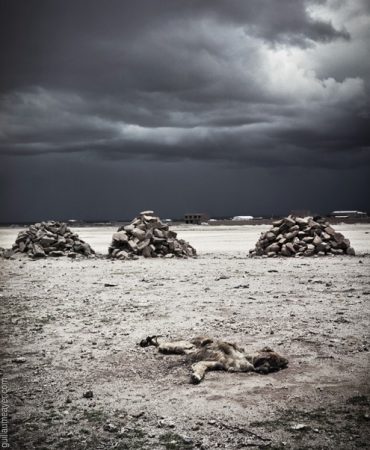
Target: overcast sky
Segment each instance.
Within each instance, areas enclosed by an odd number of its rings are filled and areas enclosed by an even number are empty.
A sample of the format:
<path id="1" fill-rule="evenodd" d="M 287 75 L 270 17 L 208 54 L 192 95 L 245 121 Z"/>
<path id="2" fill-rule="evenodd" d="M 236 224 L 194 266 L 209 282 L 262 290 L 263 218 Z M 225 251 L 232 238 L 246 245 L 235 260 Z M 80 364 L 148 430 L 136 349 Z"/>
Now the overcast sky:
<path id="1" fill-rule="evenodd" d="M 291 209 L 308 209 L 318 213 L 338 209 L 370 209 L 369 193 L 370 137 L 370 2 L 365 0 L 98 0 L 0 0 L 0 157 L 0 222 L 48 219 L 111 219 L 130 218 L 143 209 L 153 209 L 163 217 L 178 217 L 187 212 L 206 212 L 212 215 L 251 215 L 288 213 Z"/>

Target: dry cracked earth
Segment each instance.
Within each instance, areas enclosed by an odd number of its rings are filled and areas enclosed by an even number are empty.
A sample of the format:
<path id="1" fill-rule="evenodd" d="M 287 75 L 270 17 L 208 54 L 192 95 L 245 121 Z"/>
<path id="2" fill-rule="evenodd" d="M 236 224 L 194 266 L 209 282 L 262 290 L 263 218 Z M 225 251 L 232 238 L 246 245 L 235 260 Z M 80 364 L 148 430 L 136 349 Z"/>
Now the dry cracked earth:
<path id="1" fill-rule="evenodd" d="M 1 370 L 8 396 L 8 442 L 11 449 L 118 449 L 239 449 L 243 448 L 294 449 L 346 449 L 369 448 L 370 409 L 369 348 L 370 257 L 366 255 L 350 257 L 284 259 L 251 259 L 241 254 L 204 253 L 194 260 L 166 260 L 110 261 L 101 257 L 71 261 L 66 258 L 47 260 L 14 259 L 1 261 Z M 154 334 L 184 339 L 198 335 L 206 335 L 236 342 L 252 350 L 268 345 L 289 359 L 289 368 L 270 374 L 210 372 L 199 386 L 189 384 L 190 367 L 183 356 L 159 355 L 154 347 L 142 348 L 137 345 L 142 338 Z"/>

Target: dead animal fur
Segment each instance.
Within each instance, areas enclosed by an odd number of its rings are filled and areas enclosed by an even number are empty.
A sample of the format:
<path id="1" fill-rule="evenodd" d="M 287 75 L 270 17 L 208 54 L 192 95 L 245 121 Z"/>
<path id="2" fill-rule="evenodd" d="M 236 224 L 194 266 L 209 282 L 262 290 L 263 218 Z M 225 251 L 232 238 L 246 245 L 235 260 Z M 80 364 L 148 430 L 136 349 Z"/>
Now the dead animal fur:
<path id="1" fill-rule="evenodd" d="M 140 346 L 144 347 L 151 346 L 157 347 L 159 352 L 165 354 L 178 354 L 189 355 L 190 360 L 193 362 L 192 366 L 191 382 L 195 384 L 200 383 L 203 379 L 207 371 L 214 370 L 223 370 L 231 372 L 256 372 L 261 374 L 265 374 L 286 368 L 288 364 L 288 360 L 272 350 L 268 346 L 254 353 L 248 353 L 241 347 L 235 344 L 219 340 L 215 340 L 204 336 L 195 338 L 190 341 L 177 341 L 169 342 L 164 340 L 159 336 L 149 336 L 140 342 Z"/>

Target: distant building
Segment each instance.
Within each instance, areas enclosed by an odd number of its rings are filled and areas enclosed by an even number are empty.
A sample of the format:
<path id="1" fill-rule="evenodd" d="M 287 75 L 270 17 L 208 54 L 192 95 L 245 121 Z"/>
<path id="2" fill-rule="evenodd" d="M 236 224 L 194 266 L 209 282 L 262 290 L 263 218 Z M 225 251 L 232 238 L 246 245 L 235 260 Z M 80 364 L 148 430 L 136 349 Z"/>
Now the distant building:
<path id="1" fill-rule="evenodd" d="M 363 218 L 367 217 L 367 213 L 365 212 L 353 210 L 345 210 L 341 211 L 332 211 L 329 215 L 329 217 L 342 218 Z"/>
<path id="2" fill-rule="evenodd" d="M 206 214 L 202 213 L 193 213 L 189 214 L 185 214 L 184 219 L 186 224 L 200 224 L 203 222 L 207 222 L 209 218 Z"/>
<path id="3" fill-rule="evenodd" d="M 251 216 L 235 216 L 231 219 L 234 221 L 242 221 L 251 220 L 255 217 Z"/>

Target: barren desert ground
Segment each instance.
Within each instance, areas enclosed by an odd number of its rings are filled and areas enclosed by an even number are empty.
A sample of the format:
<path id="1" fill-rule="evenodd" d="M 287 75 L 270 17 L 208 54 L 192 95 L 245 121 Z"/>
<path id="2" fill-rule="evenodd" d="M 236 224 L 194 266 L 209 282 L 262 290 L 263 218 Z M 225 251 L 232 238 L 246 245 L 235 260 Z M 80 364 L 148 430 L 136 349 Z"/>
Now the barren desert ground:
<path id="1" fill-rule="evenodd" d="M 350 239 L 358 255 L 315 258 L 248 258 L 248 253 L 267 226 L 204 227 L 182 226 L 174 230 L 198 250 L 198 259 L 141 259 L 134 261 L 107 260 L 102 256 L 73 260 L 66 258 L 31 260 L 26 257 L 0 261 L 1 342 L 3 405 L 6 398 L 9 449 L 119 449 L 231 449 L 252 448 L 285 449 L 369 449 L 370 401 L 369 357 L 370 341 L 370 225 L 337 225 L 336 229 Z M 267 345 L 290 359 L 288 368 L 272 374 L 210 372 L 200 385 L 189 384 L 190 367 L 184 356 L 159 355 L 154 347 L 140 348 L 137 343 L 144 337 L 155 334 L 184 339 L 204 335 L 239 343 L 252 351 Z M 81 228 L 76 230 L 98 253 L 106 253 L 114 228 Z M 0 247 L 11 247 L 18 230 L 2 228 L 0 232 Z"/>

